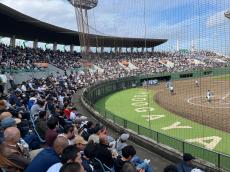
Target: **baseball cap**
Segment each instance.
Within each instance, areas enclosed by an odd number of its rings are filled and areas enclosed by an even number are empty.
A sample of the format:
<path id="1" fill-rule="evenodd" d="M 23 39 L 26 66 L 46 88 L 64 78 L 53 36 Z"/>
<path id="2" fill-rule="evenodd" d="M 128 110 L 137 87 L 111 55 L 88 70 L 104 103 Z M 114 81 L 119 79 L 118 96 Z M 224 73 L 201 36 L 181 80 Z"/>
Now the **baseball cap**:
<path id="1" fill-rule="evenodd" d="M 84 140 L 85 139 L 81 136 L 76 136 L 75 141 L 76 144 L 81 144 L 86 145 L 88 142 Z"/>
<path id="2" fill-rule="evenodd" d="M 183 156 L 183 160 L 186 161 L 190 161 L 196 158 L 194 157 L 190 154 L 189 153 L 185 153 Z"/>
<path id="3" fill-rule="evenodd" d="M 2 112 L 0 115 L 0 121 L 1 121 L 6 118 L 11 117 L 12 117 L 12 114 L 9 112 Z"/>
<path id="4" fill-rule="evenodd" d="M 22 121 L 18 118 L 6 117 L 8 118 L 4 118 L 1 122 L 0 125 L 1 123 L 1 127 L 5 129 L 6 128 L 11 127 L 15 125 L 20 123 Z"/>
<path id="5" fill-rule="evenodd" d="M 120 138 L 122 141 L 127 141 L 129 138 L 129 134 L 124 133 L 124 134 L 121 135 Z"/>

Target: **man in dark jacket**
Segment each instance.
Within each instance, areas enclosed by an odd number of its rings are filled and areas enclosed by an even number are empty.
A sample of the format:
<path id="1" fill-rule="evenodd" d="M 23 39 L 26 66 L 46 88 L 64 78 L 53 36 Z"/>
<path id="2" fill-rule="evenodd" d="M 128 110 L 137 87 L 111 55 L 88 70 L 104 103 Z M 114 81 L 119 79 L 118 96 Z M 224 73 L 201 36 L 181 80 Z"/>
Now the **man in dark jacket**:
<path id="1" fill-rule="evenodd" d="M 193 168 L 192 164 L 192 160 L 196 159 L 190 154 L 186 153 L 183 155 L 183 161 L 177 165 L 177 168 L 178 172 L 191 172 L 191 171 Z"/>
<path id="2" fill-rule="evenodd" d="M 1 146 L 1 151 L 0 151 L 2 155 L 14 164 L 16 168 L 17 166 L 17 170 L 21 170 L 21 171 L 26 168 L 29 164 L 30 163 L 30 159 L 25 155 L 22 148 L 20 148 L 19 143 L 18 145 L 21 136 L 19 131 L 18 128 L 14 127 L 8 127 L 4 132 L 4 141 L 2 145 Z"/>
<path id="3" fill-rule="evenodd" d="M 129 145 L 125 147 L 122 150 L 122 156 L 117 156 L 119 157 L 115 160 L 114 165 L 115 172 L 120 172 L 120 171 L 125 163 L 130 162 L 130 161 L 134 156 L 135 154 L 136 156 L 136 151 L 133 146 Z"/>
<path id="4" fill-rule="evenodd" d="M 57 137 L 56 140 L 55 140 L 52 148 L 46 148 L 39 153 L 33 160 L 26 170 L 24 171 L 29 172 L 46 172 L 53 164 L 61 162 L 60 161 L 60 157 L 59 157 L 62 153 L 64 149 L 68 146 L 68 141 L 66 138 L 62 137 Z"/>
<path id="5" fill-rule="evenodd" d="M 112 152 L 108 149 L 109 147 L 109 143 L 106 137 L 101 137 L 103 138 L 100 138 L 99 142 L 101 142 L 97 145 L 97 149 L 96 158 L 98 158 L 101 162 L 103 164 L 110 168 L 112 168 L 114 164 L 114 161 L 112 156 Z"/>

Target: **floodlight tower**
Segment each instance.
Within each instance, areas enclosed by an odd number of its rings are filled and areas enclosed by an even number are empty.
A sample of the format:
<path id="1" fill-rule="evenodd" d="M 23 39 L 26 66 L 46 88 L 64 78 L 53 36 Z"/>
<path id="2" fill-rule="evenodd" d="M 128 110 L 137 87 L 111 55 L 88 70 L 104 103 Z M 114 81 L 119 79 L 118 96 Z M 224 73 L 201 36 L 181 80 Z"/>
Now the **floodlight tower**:
<path id="1" fill-rule="evenodd" d="M 227 10 L 224 14 L 226 18 L 230 19 L 230 9 L 228 12 Z"/>
<path id="2" fill-rule="evenodd" d="M 96 7 L 98 3 L 98 0 L 68 0 L 75 8 L 76 18 L 79 32 L 80 36 L 80 41 L 83 46 L 85 46 L 85 52 L 88 52 L 89 50 L 89 26 L 88 17 L 88 13 L 87 11 L 91 9 Z"/>

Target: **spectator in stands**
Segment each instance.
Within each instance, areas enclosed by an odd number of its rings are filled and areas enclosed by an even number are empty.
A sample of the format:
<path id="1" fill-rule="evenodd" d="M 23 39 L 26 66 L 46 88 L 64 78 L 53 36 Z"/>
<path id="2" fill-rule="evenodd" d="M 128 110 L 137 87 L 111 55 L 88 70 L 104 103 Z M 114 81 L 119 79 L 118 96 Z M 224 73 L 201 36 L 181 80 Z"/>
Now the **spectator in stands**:
<path id="1" fill-rule="evenodd" d="M 1 87 L 0 88 L 0 96 L 2 96 L 6 94 L 7 94 L 8 90 L 7 89 L 7 76 L 6 76 L 4 71 L 2 71 L 0 75 L 0 83 Z"/>
<path id="2" fill-rule="evenodd" d="M 40 111 L 39 114 L 39 116 L 35 124 L 36 126 L 36 130 L 41 138 L 44 139 L 45 139 L 45 134 L 48 128 L 47 127 L 47 112 L 45 111 Z"/>
<path id="3" fill-rule="evenodd" d="M 177 167 L 176 166 L 171 164 L 172 165 L 168 165 L 168 166 L 164 168 L 164 172 L 178 172 Z"/>
<path id="4" fill-rule="evenodd" d="M 126 145 L 127 147 L 127 143 L 126 143 L 129 137 L 129 134 L 123 133 L 118 139 L 116 142 L 115 146 L 115 150 L 116 149 L 118 154 L 121 155 L 122 155 L 122 150 Z"/>
<path id="5" fill-rule="evenodd" d="M 83 131 L 82 132 L 81 136 L 86 140 L 88 140 L 89 137 L 93 132 L 94 125 L 92 121 L 88 121 L 87 123 L 82 126 Z"/>
<path id="6" fill-rule="evenodd" d="M 88 142 L 86 141 L 85 141 L 83 137 L 78 135 L 78 136 L 75 137 L 75 141 L 76 147 L 77 147 L 79 151 L 84 151 L 85 148 Z"/>
<path id="7" fill-rule="evenodd" d="M 128 162 L 126 162 L 121 169 L 120 172 L 146 172 L 144 171 L 146 170 L 142 169 L 137 170 L 135 166 L 132 164 Z"/>
<path id="8" fill-rule="evenodd" d="M 21 121 L 21 120 L 17 118 L 7 117 L 3 119 L 2 119 L 0 123 L 0 127 L 1 125 L 2 129 L 5 129 L 11 127 L 17 127 L 17 126 Z"/>
<path id="9" fill-rule="evenodd" d="M 55 141 L 54 142 L 53 147 L 46 148 L 39 153 L 32 161 L 29 165 L 27 169 L 26 168 L 26 172 L 45 172 L 53 165 L 60 162 L 60 157 L 59 157 L 62 153 L 64 149 L 68 146 L 68 141 L 66 138 L 62 137 L 57 137 Z"/>
<path id="10" fill-rule="evenodd" d="M 119 172 L 125 163 L 129 162 L 133 163 L 138 170 L 144 169 L 145 171 L 146 172 L 153 172 L 153 170 L 149 164 L 149 160 L 142 160 L 138 157 L 136 156 L 135 158 L 136 152 L 136 151 L 133 146 L 129 145 L 122 149 L 122 156 L 118 156 L 118 157 L 115 161 L 114 166 L 115 172 Z"/>
<path id="11" fill-rule="evenodd" d="M 34 117 L 39 114 L 40 111 L 45 111 L 46 106 L 46 102 L 45 102 L 42 100 L 37 100 L 37 102 L 31 107 L 30 114 L 33 118 Z"/>
<path id="12" fill-rule="evenodd" d="M 75 145 L 71 145 L 67 147 L 63 150 L 63 152 L 61 156 L 61 162 L 55 164 L 50 167 L 47 171 L 48 172 L 58 172 L 63 165 L 69 163 L 73 162 L 77 162 L 81 164 L 82 163 L 81 156 L 79 151 L 76 147 Z"/>
<path id="13" fill-rule="evenodd" d="M 69 146 L 70 145 L 76 144 L 75 143 L 75 139 L 74 126 L 71 124 L 66 124 L 64 127 L 64 133 L 58 135 L 58 137 L 63 137 L 67 139 L 68 139 Z"/>
<path id="14" fill-rule="evenodd" d="M 23 171 L 23 170 L 29 165 L 30 161 L 29 157 L 25 153 L 23 149 L 23 147 L 19 146 L 19 142 L 21 137 L 20 135 L 20 131 L 15 127 L 8 127 L 4 132 L 4 141 L 0 148 L 1 150 L 1 155 L 2 155 L 8 160 L 8 164 L 9 166 L 5 168 L 12 168 L 15 170 Z"/>
<path id="15" fill-rule="evenodd" d="M 104 136 L 105 135 L 106 137 L 107 133 L 106 128 L 102 125 L 98 123 L 98 125 L 97 123 L 93 129 L 92 128 L 92 133 L 94 133 L 90 135 L 88 139 L 88 142 L 91 143 L 99 143 L 99 140 L 100 136 Z"/>
<path id="16" fill-rule="evenodd" d="M 192 164 L 192 160 L 193 160 L 196 158 L 194 157 L 190 154 L 189 153 L 185 153 L 183 156 L 183 161 L 177 165 L 177 168 L 178 172 L 191 172 L 191 171 L 193 168 Z"/>
<path id="17" fill-rule="evenodd" d="M 82 164 L 85 170 L 85 171 L 90 172 L 96 171 L 98 170 L 96 164 L 94 164 L 94 159 L 96 156 L 97 145 L 95 144 L 89 144 L 85 147 L 84 152 L 82 156 Z"/>
<path id="18" fill-rule="evenodd" d="M 16 109 L 20 108 L 22 105 L 21 101 L 21 97 L 19 96 L 21 96 L 21 92 L 18 90 L 16 91 L 11 95 L 9 99 L 9 104 L 10 102 L 11 106 L 15 106 Z"/>
<path id="19" fill-rule="evenodd" d="M 60 170 L 60 172 L 84 172 L 84 170 L 80 163 L 75 163 L 77 162 L 73 163 L 68 163 L 63 166 L 62 167 Z"/>
<path id="20" fill-rule="evenodd" d="M 98 158 L 101 162 L 101 163 L 105 165 L 106 168 L 111 169 L 112 169 L 114 165 L 114 161 L 112 156 L 112 152 L 109 149 L 109 143 L 107 138 L 106 136 L 104 137 L 100 137 L 99 142 L 98 146 L 97 144 L 96 158 Z"/>
<path id="21" fill-rule="evenodd" d="M 58 121 L 57 118 L 53 117 L 51 117 L 47 122 L 47 124 L 48 130 L 47 130 L 45 135 L 45 139 L 47 146 L 48 146 L 52 147 L 53 145 L 54 140 L 55 140 L 58 135 L 57 130 L 58 125 Z"/>

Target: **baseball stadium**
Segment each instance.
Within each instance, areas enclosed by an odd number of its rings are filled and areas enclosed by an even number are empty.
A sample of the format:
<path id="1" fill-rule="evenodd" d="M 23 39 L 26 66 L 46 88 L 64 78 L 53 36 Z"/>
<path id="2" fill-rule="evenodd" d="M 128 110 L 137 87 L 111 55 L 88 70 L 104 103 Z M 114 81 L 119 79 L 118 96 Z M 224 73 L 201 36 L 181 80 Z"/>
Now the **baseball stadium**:
<path id="1" fill-rule="evenodd" d="M 163 0 L 158 2 L 150 0 L 37 0 L 0 0 L 0 73 L 0 172 L 157 172 L 230 172 L 230 34 L 230 0 L 219 1 L 213 0 Z"/>

